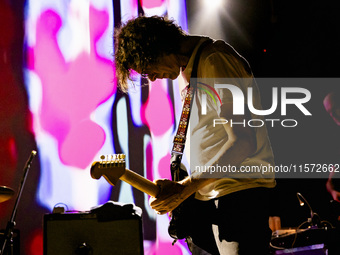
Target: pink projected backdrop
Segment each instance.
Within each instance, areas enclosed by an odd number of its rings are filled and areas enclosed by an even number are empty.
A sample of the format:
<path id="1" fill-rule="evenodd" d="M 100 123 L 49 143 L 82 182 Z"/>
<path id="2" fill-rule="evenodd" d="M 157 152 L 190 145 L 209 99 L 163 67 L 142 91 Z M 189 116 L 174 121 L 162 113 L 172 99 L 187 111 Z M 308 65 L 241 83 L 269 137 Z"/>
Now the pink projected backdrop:
<path id="1" fill-rule="evenodd" d="M 89 171 L 92 162 L 98 160 L 101 154 L 123 153 L 127 154 L 127 166 L 150 180 L 158 178 L 170 178 L 169 164 L 171 143 L 175 130 L 175 121 L 180 113 L 181 103 L 179 97 L 178 81 L 174 81 L 170 87 L 167 80 L 156 81 L 145 90 L 138 86 L 127 95 L 117 94 L 117 85 L 114 75 L 112 38 L 114 22 L 114 4 L 110 0 L 92 1 L 54 1 L 50 0 L 40 1 L 31 0 L 28 5 L 26 23 L 27 60 L 26 81 L 29 98 L 29 107 L 33 117 L 33 129 L 40 156 L 40 176 L 37 197 L 39 204 L 50 211 L 59 203 L 66 205 L 68 210 L 86 211 L 97 205 L 113 200 L 126 203 L 134 203 L 143 209 L 144 241 L 145 254 L 189 254 L 182 241 L 172 246 L 172 239 L 167 235 L 168 215 L 157 216 L 148 204 L 148 196 L 132 189 L 129 185 L 123 182 L 113 188 L 103 179 L 94 181 L 90 176 Z M 175 19 L 183 29 L 187 29 L 185 3 L 179 0 L 159 1 L 144 0 L 140 2 L 130 0 L 120 2 L 120 13 L 123 22 L 138 15 L 138 3 L 146 15 L 167 15 Z M 30 254 L 36 254 L 33 247 L 42 243 L 42 232 L 38 230 L 32 234 Z"/>

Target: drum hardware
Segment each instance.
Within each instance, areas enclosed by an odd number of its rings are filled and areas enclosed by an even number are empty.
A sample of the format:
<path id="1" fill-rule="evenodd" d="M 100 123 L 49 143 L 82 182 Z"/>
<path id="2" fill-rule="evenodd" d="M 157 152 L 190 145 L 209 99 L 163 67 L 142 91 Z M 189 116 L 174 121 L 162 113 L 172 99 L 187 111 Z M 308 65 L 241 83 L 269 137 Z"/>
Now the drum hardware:
<path id="1" fill-rule="evenodd" d="M 22 193 L 25 182 L 26 181 L 28 172 L 30 168 L 32 162 L 37 153 L 34 149 L 30 155 L 30 156 L 27 161 L 24 168 L 24 173 L 19 187 L 19 191 L 17 195 L 16 201 L 13 209 L 11 217 L 7 224 L 6 229 L 4 233 L 4 241 L 2 245 L 1 253 L 0 254 L 4 255 L 4 252 L 8 242 L 9 244 L 10 242 L 10 250 L 9 254 L 13 255 L 13 236 L 15 224 L 15 219 L 18 206 Z M 10 193 L 12 193 L 7 189 L 9 188 L 4 188 L 5 192 Z M 5 198 L 9 196 L 10 195 L 4 195 Z"/>
<path id="2" fill-rule="evenodd" d="M 0 186 L 0 203 L 8 200 L 12 198 L 15 192 L 10 188 L 5 186 Z"/>

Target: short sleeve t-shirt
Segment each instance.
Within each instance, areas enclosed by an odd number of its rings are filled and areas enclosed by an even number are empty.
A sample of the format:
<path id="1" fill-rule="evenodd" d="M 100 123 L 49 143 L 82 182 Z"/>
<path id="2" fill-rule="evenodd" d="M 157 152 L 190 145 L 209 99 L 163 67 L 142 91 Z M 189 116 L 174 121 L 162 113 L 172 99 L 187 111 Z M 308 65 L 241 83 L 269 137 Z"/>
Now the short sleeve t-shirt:
<path id="1" fill-rule="evenodd" d="M 227 81 L 231 84 L 247 98 L 248 88 L 251 88 L 252 94 L 252 104 L 255 109 L 261 109 L 261 104 L 259 91 L 247 61 L 242 57 L 229 45 L 223 41 L 214 41 L 214 43 L 205 47 L 202 52 L 200 58 L 197 71 L 198 80 L 195 98 L 191 111 L 190 123 L 190 127 L 188 131 L 186 145 L 186 153 L 190 166 L 191 176 L 195 178 L 215 178 L 207 169 L 207 163 L 214 157 L 223 153 L 223 146 L 228 140 L 228 135 L 223 125 L 211 125 L 215 120 L 220 118 L 221 108 L 221 104 L 233 102 L 236 94 L 232 94 L 230 89 L 219 86 L 219 82 Z M 226 162 L 222 162 L 217 159 L 220 168 L 224 167 L 225 172 L 222 171 L 222 176 L 214 182 L 197 191 L 195 197 L 201 200 L 207 200 L 219 197 L 234 192 L 246 189 L 258 187 L 275 187 L 275 176 L 273 171 L 262 171 L 267 170 L 274 166 L 274 158 L 267 132 L 266 125 L 260 127 L 254 127 L 257 145 L 255 153 L 248 157 L 238 166 L 231 166 Z M 192 54 L 186 67 L 182 74 L 185 80 L 189 81 L 195 56 L 199 45 L 210 38 L 202 37 Z M 202 102 L 203 94 L 205 99 L 204 103 L 208 110 L 204 116 L 200 113 L 202 107 Z M 258 116 L 251 113 L 251 118 L 255 121 L 263 120 L 263 116 Z M 247 125 L 247 122 L 243 122 L 236 125 Z M 247 105 L 247 99 L 243 100 Z"/>

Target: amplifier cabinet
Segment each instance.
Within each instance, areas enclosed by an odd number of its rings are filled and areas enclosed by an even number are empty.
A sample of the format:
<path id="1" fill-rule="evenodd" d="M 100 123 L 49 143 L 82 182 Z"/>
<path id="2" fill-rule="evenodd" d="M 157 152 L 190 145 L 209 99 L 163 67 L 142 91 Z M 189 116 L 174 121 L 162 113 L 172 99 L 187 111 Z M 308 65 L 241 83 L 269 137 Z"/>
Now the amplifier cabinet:
<path id="1" fill-rule="evenodd" d="M 48 214 L 44 215 L 44 255 L 93 255 L 109 255 L 113 254 L 136 255 L 143 254 L 143 245 L 142 222 L 140 217 L 130 217 L 126 219 L 100 221 L 95 213 L 59 213 L 57 214 Z"/>

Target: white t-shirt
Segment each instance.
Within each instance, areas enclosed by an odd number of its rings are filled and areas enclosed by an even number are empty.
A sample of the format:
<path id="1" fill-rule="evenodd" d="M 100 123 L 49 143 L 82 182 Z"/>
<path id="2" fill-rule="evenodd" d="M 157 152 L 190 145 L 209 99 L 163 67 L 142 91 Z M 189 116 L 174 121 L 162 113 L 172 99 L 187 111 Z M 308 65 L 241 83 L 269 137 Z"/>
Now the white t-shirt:
<path id="1" fill-rule="evenodd" d="M 201 54 L 197 72 L 198 83 L 195 97 L 191 111 L 190 122 L 190 126 L 188 131 L 185 152 L 190 163 L 191 176 L 197 178 L 216 178 L 216 173 L 210 174 L 212 169 L 218 170 L 216 164 L 214 169 L 206 165 L 210 159 L 219 154 L 223 150 L 223 146 L 228 140 L 228 136 L 223 125 L 217 125 L 213 126 L 214 119 L 218 119 L 221 109 L 221 103 L 233 102 L 233 96 L 228 88 L 217 88 L 217 83 L 226 82 L 235 86 L 243 92 L 246 105 L 248 87 L 252 87 L 253 95 L 253 105 L 255 109 L 261 109 L 261 105 L 259 92 L 247 61 L 242 57 L 229 45 L 222 41 L 215 41 L 214 43 L 205 47 Z M 219 176 L 220 179 L 208 185 L 196 192 L 195 198 L 202 200 L 207 200 L 215 198 L 241 190 L 258 187 L 275 187 L 274 172 L 262 171 L 274 166 L 274 159 L 265 124 L 264 126 L 254 128 L 256 136 L 257 147 L 255 153 L 243 161 L 240 166 L 231 166 L 226 162 L 217 161 L 221 172 Z M 190 78 L 194 60 L 199 45 L 210 38 L 202 37 L 199 43 L 196 47 L 183 73 L 184 79 L 188 81 Z M 264 117 L 251 114 L 251 117 L 256 125 L 260 126 L 260 120 Z M 206 115 L 202 115 L 203 94 L 205 95 Z M 244 125 L 242 122 L 235 125 Z M 237 169 L 237 173 L 231 171 Z M 239 172 L 241 168 L 243 172 Z"/>

